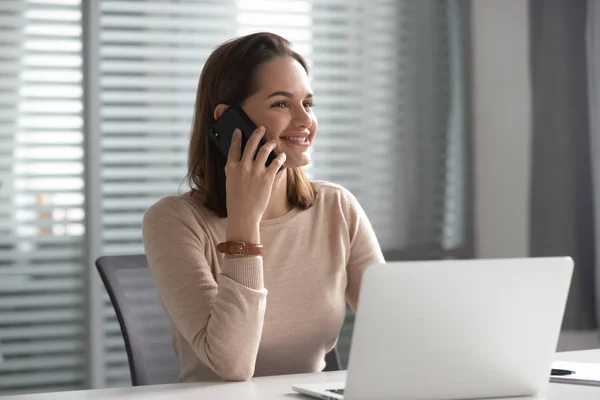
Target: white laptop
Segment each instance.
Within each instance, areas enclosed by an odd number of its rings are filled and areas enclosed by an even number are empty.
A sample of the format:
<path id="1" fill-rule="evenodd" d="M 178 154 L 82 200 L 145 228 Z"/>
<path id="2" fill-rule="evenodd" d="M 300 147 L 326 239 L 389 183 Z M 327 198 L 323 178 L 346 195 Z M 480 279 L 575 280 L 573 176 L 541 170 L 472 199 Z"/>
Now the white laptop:
<path id="1" fill-rule="evenodd" d="M 561 326 L 573 269 L 573 261 L 569 258 L 527 258 L 520 259 L 424 261 L 420 262 L 397 262 L 368 267 L 363 276 L 350 353 L 346 381 L 334 384 L 299 384 L 292 386 L 295 391 L 320 399 L 419 400 L 463 399 L 541 395 L 546 389 Z"/>

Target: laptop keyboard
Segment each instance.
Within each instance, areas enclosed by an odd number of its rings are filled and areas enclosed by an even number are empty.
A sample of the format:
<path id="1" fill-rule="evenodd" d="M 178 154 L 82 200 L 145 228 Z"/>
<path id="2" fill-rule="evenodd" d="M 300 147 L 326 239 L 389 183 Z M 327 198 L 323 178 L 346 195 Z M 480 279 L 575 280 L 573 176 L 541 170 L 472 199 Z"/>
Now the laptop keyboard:
<path id="1" fill-rule="evenodd" d="M 337 394 L 342 395 L 344 394 L 344 389 L 333 389 L 329 390 L 326 391 L 330 392 Z"/>

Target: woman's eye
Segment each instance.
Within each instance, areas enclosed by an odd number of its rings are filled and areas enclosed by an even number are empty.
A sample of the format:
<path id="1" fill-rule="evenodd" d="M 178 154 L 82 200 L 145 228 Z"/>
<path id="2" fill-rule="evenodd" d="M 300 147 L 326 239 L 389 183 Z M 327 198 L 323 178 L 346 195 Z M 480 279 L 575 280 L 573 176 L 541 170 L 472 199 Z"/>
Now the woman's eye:
<path id="1" fill-rule="evenodd" d="M 287 103 L 282 101 L 283 102 L 277 102 L 272 105 L 272 107 L 277 108 L 284 108 L 288 107 L 288 105 Z M 311 108 L 314 106 L 313 102 L 309 101 L 303 103 L 303 107 L 306 108 Z"/>

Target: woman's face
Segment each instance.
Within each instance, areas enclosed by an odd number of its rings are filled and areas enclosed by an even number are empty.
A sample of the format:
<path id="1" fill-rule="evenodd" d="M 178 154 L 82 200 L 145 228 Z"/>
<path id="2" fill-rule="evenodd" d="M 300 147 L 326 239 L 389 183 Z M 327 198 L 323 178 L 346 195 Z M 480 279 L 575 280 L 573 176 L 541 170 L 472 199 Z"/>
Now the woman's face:
<path id="1" fill-rule="evenodd" d="M 299 62 L 290 57 L 277 57 L 259 67 L 255 78 L 259 90 L 248 98 L 241 106 L 257 126 L 264 125 L 266 129 L 265 140 L 276 140 L 276 151 L 286 153 L 286 167 L 293 168 L 307 165 L 311 160 L 311 146 L 315 136 L 318 124 L 316 117 L 312 111 L 313 97 L 307 73 Z"/>

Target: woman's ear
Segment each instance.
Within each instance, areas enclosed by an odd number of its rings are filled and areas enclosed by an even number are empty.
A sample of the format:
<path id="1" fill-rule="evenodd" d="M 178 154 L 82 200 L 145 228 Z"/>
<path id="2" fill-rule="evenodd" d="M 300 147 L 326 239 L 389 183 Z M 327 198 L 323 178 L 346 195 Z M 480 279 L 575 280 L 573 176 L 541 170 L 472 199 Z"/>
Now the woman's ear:
<path id="1" fill-rule="evenodd" d="M 218 104 L 215 108 L 213 116 L 214 120 L 217 120 L 225 111 L 230 106 L 225 104 L 224 104 L 220 103 L 222 104 Z"/>

